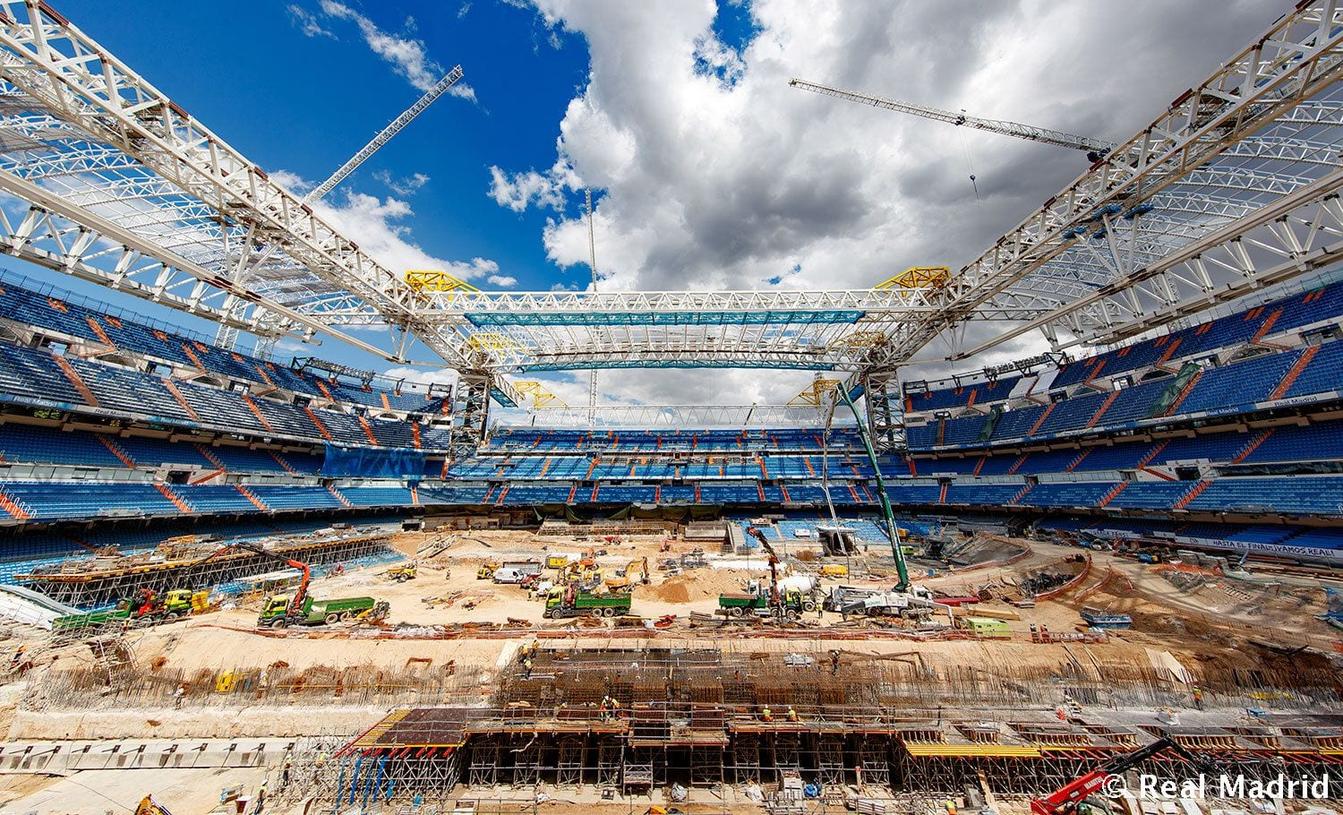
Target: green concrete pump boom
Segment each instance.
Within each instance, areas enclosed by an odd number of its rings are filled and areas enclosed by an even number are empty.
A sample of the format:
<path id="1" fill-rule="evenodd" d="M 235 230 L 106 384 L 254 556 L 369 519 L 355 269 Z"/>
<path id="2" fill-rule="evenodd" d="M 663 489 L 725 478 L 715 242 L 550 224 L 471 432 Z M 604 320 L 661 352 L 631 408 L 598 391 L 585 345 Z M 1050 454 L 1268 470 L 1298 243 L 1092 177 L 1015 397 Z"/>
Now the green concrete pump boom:
<path id="1" fill-rule="evenodd" d="M 904 558 L 898 527 L 890 501 L 886 491 L 877 456 L 866 427 L 859 412 L 851 398 L 846 387 L 842 383 L 834 389 L 853 413 L 859 435 L 862 440 L 868 457 L 874 471 L 876 486 L 887 533 L 891 541 L 892 551 L 898 575 L 898 582 L 894 589 L 899 592 L 908 591 L 910 584 L 907 565 Z"/>

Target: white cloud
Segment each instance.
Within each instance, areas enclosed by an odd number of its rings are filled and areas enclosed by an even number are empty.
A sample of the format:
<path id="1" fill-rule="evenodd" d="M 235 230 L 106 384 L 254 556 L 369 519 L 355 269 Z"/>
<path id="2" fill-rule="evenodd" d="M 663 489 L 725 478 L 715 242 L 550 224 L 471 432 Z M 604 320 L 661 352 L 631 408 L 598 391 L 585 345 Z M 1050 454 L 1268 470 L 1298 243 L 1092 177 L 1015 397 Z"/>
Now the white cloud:
<path id="1" fill-rule="evenodd" d="M 287 9 L 292 21 L 306 37 L 325 37 L 336 40 L 335 34 L 323 27 L 316 15 L 299 5 L 291 4 Z"/>
<path id="2" fill-rule="evenodd" d="M 577 190 L 579 185 L 571 167 L 561 159 L 545 172 L 541 173 L 533 169 L 511 174 L 497 166 L 490 165 L 491 184 L 490 195 L 496 203 L 516 212 L 521 212 L 532 206 L 562 211 L 565 206 L 565 190 Z"/>
<path id="3" fill-rule="evenodd" d="M 1038 0 L 984 4 L 849 2 L 823 6 L 791 0 L 757 0 L 749 7 L 758 34 L 740 50 L 714 36 L 715 4 L 709 0 L 613 3 L 596 0 L 535 0 L 542 25 L 581 36 L 590 50 L 590 75 L 562 114 L 553 169 L 491 167 L 491 196 L 501 207 L 555 210 L 541 237 L 549 258 L 562 268 L 587 265 L 587 229 L 580 212 L 564 212 L 563 192 L 588 186 L 604 191 L 596 215 L 597 251 L 605 290 L 867 287 L 910 265 L 960 265 L 968 262 L 1086 167 L 1081 154 L 843 102 L 788 87 L 793 76 L 920 102 L 1115 139 L 1131 134 L 1250 39 L 1271 17 L 1253 0 L 1207 3 L 1056 4 Z M 642 392 L 689 386 L 679 373 L 659 371 L 648 379 L 631 374 L 608 379 Z M 774 374 L 695 375 L 740 394 L 761 392 Z M 925 350 L 930 360 L 948 353 L 939 345 Z M 968 179 L 972 166 L 979 183 L 978 201 Z M 971 340 L 986 328 L 973 324 L 965 334 Z M 1133 43 L 1142 43 L 1142 59 L 1133 59 Z"/>
<path id="4" fill-rule="evenodd" d="M 403 221 L 414 213 L 409 204 L 403 200 L 391 197 L 383 198 L 347 191 L 342 195 L 336 193 L 312 205 L 318 214 L 340 232 L 353 240 L 381 264 L 399 274 L 412 269 L 445 271 L 467 280 L 484 278 L 499 273 L 498 262 L 482 257 L 475 257 L 468 261 L 453 261 L 434 256 L 413 241 L 410 229 Z M 279 170 L 271 173 L 272 178 L 279 177 L 283 185 L 293 190 L 311 189 L 312 183 L 289 171 Z"/>
<path id="5" fill-rule="evenodd" d="M 458 378 L 457 372 L 450 368 L 442 368 L 434 369 L 415 367 L 402 366 L 390 368 L 382 374 L 391 379 L 426 384 L 454 384 Z"/>
<path id="6" fill-rule="evenodd" d="M 394 70 L 409 81 L 418 90 L 429 91 L 445 73 L 443 67 L 428 56 L 424 42 L 412 37 L 402 37 L 387 32 L 380 28 L 370 19 L 349 6 L 336 0 L 321 0 L 320 7 L 324 15 L 332 18 L 352 22 L 358 27 L 365 42 L 372 51 L 393 66 Z M 459 81 L 448 90 L 447 94 L 472 101 L 476 100 L 474 89 L 465 81 Z M 407 29 L 412 32 L 415 28 L 413 18 L 407 18 Z"/>
<path id="7" fill-rule="evenodd" d="M 488 283 L 499 288 L 511 288 L 517 284 L 517 278 L 510 275 L 506 275 L 492 274 L 486 278 Z"/>
<path id="8" fill-rule="evenodd" d="M 303 195 L 317 185 L 289 170 L 280 169 L 269 173 L 270 179 L 293 194 Z"/>
<path id="9" fill-rule="evenodd" d="M 374 173 L 373 177 L 382 183 L 395 193 L 404 196 L 412 195 L 430 181 L 430 176 L 421 172 L 416 172 L 409 176 L 399 178 L 392 175 L 389 171 L 384 169 Z"/>

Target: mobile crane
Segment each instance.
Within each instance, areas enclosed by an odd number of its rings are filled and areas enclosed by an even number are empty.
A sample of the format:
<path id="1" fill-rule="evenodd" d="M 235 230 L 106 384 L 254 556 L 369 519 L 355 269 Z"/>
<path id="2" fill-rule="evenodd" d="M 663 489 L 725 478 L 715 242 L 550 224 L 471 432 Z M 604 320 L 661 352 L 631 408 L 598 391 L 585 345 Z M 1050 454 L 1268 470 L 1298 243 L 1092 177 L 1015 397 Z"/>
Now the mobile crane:
<path id="1" fill-rule="evenodd" d="M 1073 815 L 1090 796 L 1103 789 L 1110 778 L 1119 775 L 1149 759 L 1168 751 L 1174 752 L 1203 770 L 1207 762 L 1192 753 L 1167 736 L 1163 736 L 1150 744 L 1129 753 L 1111 758 L 1097 768 L 1042 798 L 1031 800 L 1032 815 Z"/>

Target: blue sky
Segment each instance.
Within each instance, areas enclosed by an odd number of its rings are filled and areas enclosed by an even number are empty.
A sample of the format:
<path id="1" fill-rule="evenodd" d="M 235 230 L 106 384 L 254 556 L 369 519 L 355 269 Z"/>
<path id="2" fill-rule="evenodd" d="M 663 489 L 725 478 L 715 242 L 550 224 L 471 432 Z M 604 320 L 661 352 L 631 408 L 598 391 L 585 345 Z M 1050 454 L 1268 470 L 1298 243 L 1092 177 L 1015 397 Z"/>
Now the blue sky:
<path id="1" fill-rule="evenodd" d="M 337 203 L 351 192 L 406 201 L 412 213 L 394 220 L 429 255 L 453 260 L 490 259 L 522 289 L 543 289 L 574 278 L 586 282 L 586 271 L 565 275 L 546 259 L 540 236 L 548 214 L 534 210 L 514 212 L 491 201 L 489 165 L 547 165 L 554 161 L 558 121 L 587 74 L 587 50 L 581 37 L 549 31 L 530 9 L 489 1 L 449 7 L 441 3 L 373 3 L 349 6 L 392 37 L 421 42 L 428 58 L 445 70 L 460 63 L 477 100 L 443 96 L 328 196 Z M 304 18 L 287 3 L 245 2 L 231 5 L 225 13 L 215 4 L 137 0 L 131 15 L 122 4 L 67 0 L 59 5 L 61 12 L 263 168 L 289 171 L 311 180 L 322 180 L 421 94 L 395 63 L 373 53 L 356 22 L 325 14 L 316 0 L 291 4 L 312 16 L 326 33 L 304 35 Z M 3 259 L 4 268 L 209 333 L 208 323 L 20 262 Z M 358 362 L 360 355 L 328 341 L 317 354 Z M 417 173 L 429 179 L 415 190 L 406 187 Z"/>
<path id="2" fill-rule="evenodd" d="M 789 89 L 790 76 L 1111 139 L 1129 136 L 1264 28 L 1278 11 L 1259 0 L 1061 4 L 1030 0 L 954 3 L 900 0 L 474 0 L 449 3 L 351 0 L 208 3 L 60 0 L 60 11 L 262 167 L 313 183 L 322 180 L 452 65 L 461 63 L 474 99 L 444 96 L 327 198 L 336 225 L 393 269 L 422 263 L 467 274 L 482 287 L 537 290 L 588 285 L 587 230 L 581 217 L 581 187 L 596 189 L 598 262 L 604 290 L 843 288 L 869 286 L 911 265 L 961 265 L 971 260 L 1084 169 L 1073 152 L 909 118 Z M 808 373 L 628 371 L 602 379 L 612 399 L 660 404 L 784 402 L 806 383 Z M 0 259 L 1 265 L 208 332 L 211 326 L 60 276 Z M 329 342 L 301 352 L 368 367 L 378 362 Z M 1041 349 L 1038 336 L 1005 345 L 979 365 L 1028 356 Z M 587 400 L 583 376 L 556 375 L 554 388 L 573 405 Z M 946 374 L 938 347 L 920 375 Z"/>

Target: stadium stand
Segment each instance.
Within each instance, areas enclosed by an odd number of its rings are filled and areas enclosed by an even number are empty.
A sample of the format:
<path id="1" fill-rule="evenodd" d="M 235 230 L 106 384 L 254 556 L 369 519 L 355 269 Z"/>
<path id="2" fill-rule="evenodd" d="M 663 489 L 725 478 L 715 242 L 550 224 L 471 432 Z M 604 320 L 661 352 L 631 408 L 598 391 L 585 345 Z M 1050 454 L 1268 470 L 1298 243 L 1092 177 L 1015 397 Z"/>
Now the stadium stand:
<path id="1" fill-rule="evenodd" d="M 805 511 L 829 505 L 870 512 L 876 501 L 874 474 L 855 428 L 587 430 L 500 426 L 474 456 L 446 462 L 450 429 L 410 414 L 443 414 L 443 399 L 345 382 L 219 348 L 192 336 L 5 281 L 6 324 L 34 329 L 24 342 L 67 341 L 47 348 L 0 341 L 0 400 L 15 414 L 0 424 L 0 521 L 21 525 L 100 519 L 360 512 L 386 508 L 619 505 L 714 506 Z M 891 502 L 909 511 L 946 507 L 1047 519 L 1080 512 L 1133 524 L 1169 523 L 1172 512 L 1190 516 L 1233 544 L 1288 547 L 1299 537 L 1314 551 L 1338 544 L 1331 532 L 1294 527 L 1289 523 L 1343 517 L 1343 476 L 1330 469 L 1343 459 L 1343 420 L 1321 413 L 1343 390 L 1343 341 L 1311 345 L 1265 342 L 1264 325 L 1280 333 L 1338 318 L 1343 296 L 1336 283 L 1309 298 L 1297 295 L 1046 371 L 907 394 L 909 452 L 881 461 Z M 415 473 L 383 480 L 326 476 L 322 445 L 414 449 L 428 454 Z M 140 360 L 193 371 L 177 377 Z M 53 406 L 63 418 L 43 418 L 35 412 Z M 82 354 L 78 342 L 101 348 L 100 354 Z"/>

